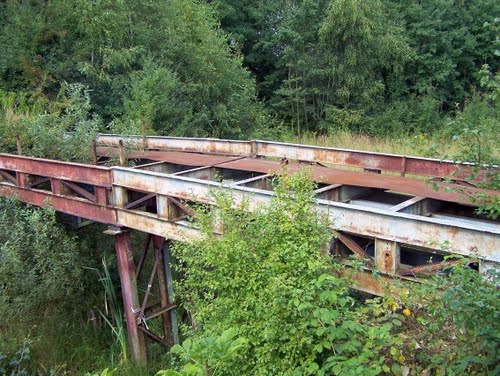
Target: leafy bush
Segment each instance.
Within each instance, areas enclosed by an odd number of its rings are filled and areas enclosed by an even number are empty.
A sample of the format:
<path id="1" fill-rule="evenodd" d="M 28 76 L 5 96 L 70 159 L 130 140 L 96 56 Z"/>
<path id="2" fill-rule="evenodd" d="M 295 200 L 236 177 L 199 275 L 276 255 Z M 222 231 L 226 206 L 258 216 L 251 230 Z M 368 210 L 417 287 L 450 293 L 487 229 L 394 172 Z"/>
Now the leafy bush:
<path id="1" fill-rule="evenodd" d="M 226 364 L 230 361 L 239 358 L 241 350 L 247 345 L 246 340 L 240 337 L 236 339 L 237 330 L 231 328 L 223 332 L 220 336 L 195 338 L 194 340 L 186 339 L 182 345 L 174 345 L 170 351 L 174 355 L 179 358 L 183 365 L 180 372 L 173 370 L 162 370 L 157 373 L 158 376 L 183 376 L 210 375 L 214 376 L 219 375 L 224 375 L 225 373 L 219 371 L 224 369 Z"/>
<path id="2" fill-rule="evenodd" d="M 405 303 L 412 311 L 398 336 L 404 339 L 404 353 L 412 370 L 412 374 L 419 375 L 423 373 L 443 375 L 455 375 L 466 374 L 470 375 L 497 374 L 500 370 L 498 363 L 500 336 L 500 292 L 498 288 L 500 273 L 492 271 L 484 275 L 468 267 L 469 260 L 463 260 L 463 264 L 453 267 L 450 272 L 435 276 L 425 283 L 412 286 L 410 297 Z"/>
<path id="3" fill-rule="evenodd" d="M 246 338 L 248 344 L 239 350 L 241 356 L 227 357 L 217 370 L 223 375 L 281 375 L 354 375 L 405 374 L 419 375 L 426 372 L 480 373 L 493 371 L 498 343 L 498 291 L 494 281 L 484 280 L 480 274 L 468 268 L 455 269 L 451 274 L 439 276 L 429 284 L 388 287 L 386 298 L 360 300 L 350 293 L 349 279 L 338 271 L 346 267 L 324 255 L 330 234 L 325 220 L 312 211 L 313 185 L 304 171 L 292 176 L 285 174 L 275 180 L 275 197 L 270 206 L 250 213 L 246 203 L 237 206 L 229 196 L 215 193 L 223 229 L 221 236 L 213 234 L 210 211 L 204 207 L 196 217 L 204 235 L 203 239 L 192 244 L 177 244 L 175 250 L 183 277 L 178 286 L 178 296 L 191 317 L 192 327 L 185 346 L 175 348 L 173 354 L 181 354 L 186 368 L 168 373 L 172 375 L 206 374 L 201 364 L 211 357 L 206 352 L 191 361 L 191 351 L 198 355 L 192 344 L 202 338 L 211 338 L 231 327 L 235 337 Z"/>
<path id="4" fill-rule="evenodd" d="M 3 349 L 0 346 L 0 376 L 27 376 L 28 372 L 26 367 L 30 364 L 31 359 L 29 346 L 31 342 L 27 341 L 24 341 L 21 348 L 14 353 L 16 354 L 2 354 Z"/>
<path id="5" fill-rule="evenodd" d="M 369 320 L 376 317 L 365 310 L 358 310 L 356 301 L 350 296 L 347 281 L 335 274 L 337 266 L 323 253 L 328 247 L 330 234 L 326 220 L 314 214 L 312 204 L 314 183 L 309 180 L 307 173 L 301 172 L 291 176 L 285 174 L 277 179 L 275 189 L 276 195 L 270 206 L 250 213 L 245 206 L 236 209 L 230 197 L 216 194 L 223 224 L 224 234 L 220 237 L 213 234 L 210 215 L 203 211 L 198 218 L 204 236 L 203 240 L 192 244 L 177 244 L 176 251 L 184 277 L 178 289 L 182 301 L 191 315 L 194 333 L 203 336 L 219 333 L 229 328 L 235 328 L 239 336 L 249 340 L 241 358 L 230 359 L 222 374 L 288 374 L 295 372 L 310 374 L 343 374 L 354 365 L 371 374 L 378 374 L 393 360 L 382 356 L 383 350 L 400 342 L 389 335 L 395 316 L 377 317 L 380 324 L 374 327 Z"/>
<path id="6" fill-rule="evenodd" d="M 59 93 L 58 101 L 52 104 L 52 112 L 41 113 L 35 105 L 26 104 L 23 95 L 15 95 L 11 93 L 4 93 L 4 101 L 2 109 L 3 119 L 0 118 L 0 133 L 3 137 L 0 142 L 0 147 L 7 151 L 14 152 L 16 148 L 16 138 L 20 138 L 23 155 L 28 155 L 36 157 L 67 160 L 78 162 L 92 162 L 92 141 L 96 136 L 98 131 L 103 127 L 99 118 L 90 114 L 91 108 L 89 90 L 80 84 L 64 84 Z M 68 135 L 64 132 L 73 132 Z"/>
<path id="7" fill-rule="evenodd" d="M 73 299 L 77 299 L 82 287 L 82 259 L 77 240 L 59 225 L 56 221 L 55 212 L 49 209 L 40 209 L 23 205 L 12 199 L 1 198 L 0 203 L 0 315 L 5 319 L 30 319 L 29 313 L 38 312 L 37 316 L 53 304 L 69 304 Z"/>

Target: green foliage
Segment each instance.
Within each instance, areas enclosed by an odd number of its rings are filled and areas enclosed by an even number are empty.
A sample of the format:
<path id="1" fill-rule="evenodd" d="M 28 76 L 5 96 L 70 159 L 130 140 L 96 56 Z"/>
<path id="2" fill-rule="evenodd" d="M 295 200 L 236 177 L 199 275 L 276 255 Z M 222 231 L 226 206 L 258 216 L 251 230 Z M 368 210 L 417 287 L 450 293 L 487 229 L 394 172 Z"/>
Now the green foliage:
<path id="1" fill-rule="evenodd" d="M 417 375 L 424 371 L 433 374 L 451 375 L 466 374 L 472 375 L 489 374 L 498 374 L 498 353 L 500 338 L 499 316 L 500 308 L 500 293 L 498 289 L 499 273 L 492 270 L 484 276 L 467 267 L 468 259 L 463 264 L 453 268 L 448 274 L 435 277 L 429 283 L 413 286 L 407 305 L 411 307 L 412 313 L 400 336 L 405 339 L 405 354 L 413 363 L 412 368 Z"/>
<path id="2" fill-rule="evenodd" d="M 494 61 L 493 71 L 498 70 L 498 59 L 495 60 L 490 47 L 496 38 L 495 31 L 483 27 L 485 22 L 492 22 L 499 13 L 500 9 L 498 2 L 491 0 L 484 0 L 471 2 L 465 1 L 439 0 L 426 0 L 417 2 L 410 0 L 406 1 L 387 1 L 393 5 L 393 17 L 400 20 L 405 28 L 408 42 L 414 52 L 413 56 L 405 67 L 405 76 L 409 90 L 414 93 L 435 95 L 445 108 L 453 110 L 456 102 L 462 102 L 474 88 L 479 88 L 479 81 L 477 73 L 485 61 Z"/>
<path id="3" fill-rule="evenodd" d="M 93 159 L 91 145 L 102 125 L 98 117 L 90 114 L 90 98 L 88 89 L 79 84 L 64 84 L 58 95 L 58 101 L 53 103 L 54 111 L 50 113 L 40 113 L 39 108 L 36 104 L 27 103 L 24 95 L 16 95 L 12 93 L 0 93 L 0 97 L 3 97 L 3 118 L 0 118 L 0 147 L 4 148 L 9 151 L 14 151 L 16 147 L 16 139 L 20 138 L 23 154 L 31 156 L 80 162 L 89 162 Z M 64 132 L 73 132 L 68 135 Z"/>
<path id="4" fill-rule="evenodd" d="M 256 354 L 252 360 L 239 365 L 244 370 L 255 369 L 257 373 L 266 371 L 275 373 L 296 365 L 303 353 L 307 340 L 303 338 L 304 328 L 297 325 L 303 314 L 289 309 L 291 302 L 305 294 L 304 288 L 313 288 L 310 282 L 325 266 L 320 254 L 320 245 L 327 241 L 327 230 L 311 215 L 312 183 L 307 179 L 285 178 L 277 190 L 277 198 L 269 209 L 259 215 L 232 208 L 230 198 L 218 196 L 224 222 L 224 237 L 218 238 L 213 234 L 209 215 L 200 213 L 200 225 L 205 237 L 203 241 L 189 246 L 179 245 L 176 252 L 183 265 L 186 278 L 179 290 L 197 328 L 207 333 L 219 333 L 236 325 L 241 336 L 249 340 L 250 346 L 248 353 Z M 286 199 L 293 190 L 296 200 Z"/>
<path id="5" fill-rule="evenodd" d="M 29 347 L 30 343 L 29 341 L 24 341 L 21 348 L 12 355 L 7 355 L 0 353 L 0 376 L 24 376 L 29 375 L 26 368 L 29 364 L 31 360 L 30 351 Z"/>
<path id="6" fill-rule="evenodd" d="M 233 329 L 226 329 L 220 336 L 214 337 L 203 337 L 192 340 L 187 338 L 182 345 L 175 345 L 171 348 L 170 353 L 178 357 L 183 365 L 180 372 L 173 370 L 163 370 L 158 372 L 157 375 L 170 376 L 223 375 L 227 373 L 223 372 L 229 362 L 239 359 L 239 353 L 247 344 L 245 339 L 237 336 L 237 330 Z"/>
<path id="7" fill-rule="evenodd" d="M 107 368 L 100 373 L 96 373 L 92 374 L 91 373 L 87 373 L 83 376 L 112 376 L 115 374 L 116 370 L 116 369 L 111 370 Z"/>
<path id="8" fill-rule="evenodd" d="M 116 341 L 120 349 L 120 356 L 124 363 L 128 362 L 128 344 L 124 324 L 123 314 L 119 302 L 107 263 L 105 258 L 103 258 L 103 268 L 102 272 L 98 270 L 99 280 L 102 284 L 105 296 L 104 297 L 105 301 L 109 303 L 109 313 L 100 312 L 101 315 L 110 328 Z"/>
<path id="9" fill-rule="evenodd" d="M 243 208 L 236 208 L 230 197 L 216 194 L 224 231 L 222 236 L 214 236 L 208 213 L 200 212 L 199 224 L 204 234 L 203 240 L 189 245 L 178 244 L 176 251 L 185 277 L 179 285 L 178 293 L 190 314 L 196 336 L 210 335 L 232 328 L 236 328 L 238 336 L 248 339 L 248 346 L 242 349 L 242 358 L 228 359 L 222 374 L 290 374 L 297 372 L 308 374 L 344 374 L 355 366 L 377 375 L 389 359 L 381 355 L 384 349 L 400 343 L 390 336 L 393 316 L 377 318 L 381 324 L 375 328 L 370 320 L 375 318 L 369 309 L 357 309 L 357 303 L 350 295 L 346 280 L 333 274 L 338 266 L 322 254 L 329 241 L 327 222 L 312 211 L 313 187 L 305 171 L 291 176 L 285 175 L 277 177 L 274 200 L 269 207 L 250 213 Z"/>
<path id="10" fill-rule="evenodd" d="M 65 231 L 56 221 L 55 212 L 49 209 L 38 209 L 20 204 L 11 199 L 2 199 L 0 213 L 0 313 L 4 319 L 29 319 L 28 312 L 43 312 L 54 304 L 64 305 L 73 302 L 82 290 L 82 260 L 78 244 L 74 236 Z"/>
<path id="11" fill-rule="evenodd" d="M 293 374 L 338 375 L 421 374 L 425 372 L 442 372 L 449 369 L 456 374 L 467 371 L 477 374 L 493 370 L 498 346 L 498 293 L 496 285 L 498 279 L 484 280 L 480 274 L 468 268 L 456 268 L 451 274 L 439 276 L 430 284 L 398 286 L 388 290 L 386 298 L 361 301 L 349 293 L 349 280 L 336 272 L 343 267 L 322 254 L 328 239 L 327 223 L 310 210 L 313 188 L 305 171 L 292 176 L 285 175 L 275 178 L 275 199 L 269 207 L 248 213 L 246 203 L 237 205 L 226 195 L 215 193 L 223 229 L 223 235 L 213 234 L 209 210 L 201 209 L 196 221 L 204 233 L 203 239 L 192 244 L 177 244 L 176 251 L 183 277 L 178 286 L 178 295 L 191 317 L 193 333 L 183 345 L 175 348 L 174 353 L 183 355 L 185 368 L 179 371 L 168 370 L 163 374 L 208 374 L 205 365 L 209 355 L 200 356 L 194 342 L 214 336 L 230 328 L 233 335 L 247 339 L 247 345 L 240 348 L 241 356 L 226 358 L 219 369 L 220 374 Z"/>
<path id="12" fill-rule="evenodd" d="M 217 27 L 212 8 L 196 0 L 141 3 L 127 0 L 118 1 L 102 0 L 96 2 L 58 0 L 49 2 L 22 4 L 12 1 L 2 5 L 6 20 L 0 28 L 0 40 L 5 42 L 5 48 L 0 55 L 0 75 L 6 90 L 23 91 L 52 103 L 65 82 L 77 83 L 89 88 L 90 110 L 107 122 L 120 121 L 135 132 L 184 135 L 240 137 L 250 129 L 260 112 L 254 101 L 254 85 L 249 75 L 241 66 L 241 58 L 231 51 L 226 42 L 226 35 Z M 25 24 L 37 26 L 26 31 Z"/>

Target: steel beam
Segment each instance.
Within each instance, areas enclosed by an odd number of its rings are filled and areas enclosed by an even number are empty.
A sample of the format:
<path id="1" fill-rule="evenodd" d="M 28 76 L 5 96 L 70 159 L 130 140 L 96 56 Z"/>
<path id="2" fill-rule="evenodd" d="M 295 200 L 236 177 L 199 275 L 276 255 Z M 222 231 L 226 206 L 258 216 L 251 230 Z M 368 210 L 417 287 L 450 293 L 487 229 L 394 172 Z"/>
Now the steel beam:
<path id="1" fill-rule="evenodd" d="M 466 256 L 474 256 L 498 262 L 500 261 L 500 226 L 495 224 L 489 225 L 483 224 L 477 225 L 442 219 L 436 219 L 410 214 L 395 212 L 388 210 L 357 206 L 336 202 L 317 200 L 316 207 L 319 212 L 327 214 L 332 222 L 333 229 L 361 235 L 429 249 L 440 250 L 445 242 L 449 245 L 452 253 L 457 253 Z M 117 168 L 112 171 L 115 186 L 139 190 L 148 190 L 160 195 L 171 196 L 211 204 L 216 204 L 211 194 L 215 191 L 222 190 L 234 198 L 236 206 L 247 200 L 251 211 L 261 205 L 268 205 L 273 196 L 273 192 L 234 185 L 222 185 L 215 182 L 199 180 L 185 177 L 168 175 L 130 169 Z M 161 230 L 162 224 L 154 224 L 154 229 L 161 235 L 169 236 L 167 230 Z M 125 212 L 119 212 L 119 220 L 126 225 L 131 218 L 125 218 Z M 134 228 L 138 225 L 135 219 L 129 225 Z"/>
<path id="2" fill-rule="evenodd" d="M 5 184 L 0 183 L 0 196 L 16 197 L 26 203 L 41 207 L 50 207 L 57 211 L 76 216 L 108 224 L 117 224 L 117 218 L 115 209 L 97 204 L 92 203 L 86 200 L 75 197 L 66 196 L 62 196 L 45 191 L 32 189 L 26 189 Z"/>
<path id="3" fill-rule="evenodd" d="M 88 165 L 36 158 L 26 157 L 0 153 L 0 169 L 12 170 L 17 172 L 65 180 L 99 186 L 111 187 L 111 175 L 110 168 Z"/>
<path id="4" fill-rule="evenodd" d="M 163 257 L 163 249 L 165 245 L 165 238 L 162 237 L 154 236 L 153 241 L 155 253 L 155 262 L 158 266 L 157 270 L 158 286 L 161 308 L 164 308 L 173 302 L 169 297 L 169 291 L 168 293 L 167 283 L 172 281 L 167 281 L 164 258 Z M 163 336 L 163 340 L 171 347 L 173 344 L 171 310 L 162 312 Z"/>
<path id="5" fill-rule="evenodd" d="M 344 188 L 339 188 L 341 194 L 346 191 L 355 189 L 366 190 L 372 188 L 402 192 L 434 199 L 452 202 L 460 202 L 466 204 L 471 204 L 469 197 L 476 196 L 480 193 L 490 196 L 498 193 L 470 186 L 466 186 L 453 183 L 437 182 L 432 183 L 421 179 L 413 179 L 387 175 L 380 175 L 375 178 L 370 174 L 357 171 L 348 171 L 344 169 L 338 169 L 309 165 L 313 180 L 319 183 L 332 184 L 345 184 Z M 222 160 L 217 163 L 212 163 L 211 159 L 223 157 L 182 152 L 160 152 L 154 151 L 141 153 L 148 155 L 154 152 L 161 155 L 157 158 L 166 162 L 191 166 L 208 165 L 216 165 L 217 168 L 266 174 L 282 171 L 283 165 L 277 161 L 248 158 L 239 158 L 228 160 Z M 214 180 L 213 170 L 207 166 L 192 172 L 186 171 L 175 175 L 184 175 L 207 180 Z M 305 167 L 300 163 L 294 162 L 289 164 L 287 168 L 289 172 L 293 173 Z"/>
<path id="6" fill-rule="evenodd" d="M 375 239 L 375 262 L 378 269 L 380 271 L 383 273 L 392 275 L 396 274 L 399 269 L 400 263 L 400 246 L 397 242 L 380 239 Z"/>
<path id="7" fill-rule="evenodd" d="M 402 175 L 408 174 L 446 178 L 463 179 L 468 177 L 470 169 L 475 166 L 470 163 L 458 163 L 448 160 L 433 159 L 355 150 L 324 147 L 257 140 L 245 141 L 214 139 L 164 137 L 121 136 L 100 134 L 97 139 L 99 144 L 108 146 L 117 147 L 120 139 L 124 139 L 127 144 L 140 149 L 157 149 L 203 153 L 221 154 L 239 156 L 253 156 L 275 158 L 284 158 L 312 162 L 316 162 L 378 170 L 398 172 Z M 484 172 L 479 174 L 474 180 L 479 180 L 485 177 Z"/>

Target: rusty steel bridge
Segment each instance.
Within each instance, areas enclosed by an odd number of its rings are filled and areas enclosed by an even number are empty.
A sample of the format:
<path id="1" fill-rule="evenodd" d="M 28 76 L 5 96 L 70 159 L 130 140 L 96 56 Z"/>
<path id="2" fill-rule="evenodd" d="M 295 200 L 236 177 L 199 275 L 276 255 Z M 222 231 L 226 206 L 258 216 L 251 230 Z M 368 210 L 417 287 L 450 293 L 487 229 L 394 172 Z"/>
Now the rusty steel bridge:
<path id="1" fill-rule="evenodd" d="M 317 185 L 315 208 L 331 218 L 333 236 L 330 252 L 345 256 L 354 255 L 365 261 L 365 271 L 352 273 L 355 288 L 371 294 L 382 294 L 384 281 L 390 283 L 395 279 L 414 280 L 421 273 L 432 273 L 447 265 L 443 260 L 446 255 L 461 255 L 475 260 L 474 266 L 479 272 L 498 267 L 500 260 L 500 225 L 479 215 L 468 197 L 496 195 L 500 193 L 479 188 L 475 184 L 486 176 L 486 172 L 475 169 L 474 179 L 470 179 L 471 164 L 406 156 L 255 140 L 251 141 L 163 137 L 121 136 L 100 134 L 92 146 L 94 164 L 80 164 L 22 156 L 19 144 L 18 155 L 0 154 L 0 196 L 16 196 L 23 202 L 42 207 L 49 206 L 58 212 L 73 216 L 83 223 L 83 219 L 108 224 L 106 232 L 114 237 L 128 333 L 133 358 L 139 362 L 146 360 L 146 338 L 169 346 L 178 341 L 177 326 L 170 265 L 169 241 L 188 241 L 201 238 L 196 223 L 186 219 L 193 214 L 188 203 L 201 203 L 212 205 L 214 232 L 223 232 L 223 227 L 211 192 L 215 189 L 229 191 L 236 202 L 248 201 L 250 210 L 269 203 L 273 196 L 272 176 L 285 166 L 291 173 L 306 165 Z M 150 252 L 153 266 L 147 287 L 140 298 L 137 281 Z M 140 255 L 134 256 L 129 230 L 136 230 L 148 234 Z M 154 318 L 162 318 L 162 334 L 155 334 L 147 323 Z M 157 278 L 159 302 L 148 305 L 155 276 Z M 127 161 L 132 160 L 135 166 L 126 168 Z M 102 166 L 116 160 L 116 166 Z"/>

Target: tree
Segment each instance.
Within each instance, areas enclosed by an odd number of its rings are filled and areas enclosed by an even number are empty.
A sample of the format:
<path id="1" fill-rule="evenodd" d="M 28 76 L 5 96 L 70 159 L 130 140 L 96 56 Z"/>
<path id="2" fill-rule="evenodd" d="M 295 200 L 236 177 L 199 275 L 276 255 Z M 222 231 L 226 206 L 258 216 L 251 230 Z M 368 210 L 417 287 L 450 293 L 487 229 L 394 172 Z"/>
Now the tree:
<path id="1" fill-rule="evenodd" d="M 227 37 L 218 27 L 212 7 L 195 0 L 143 3 L 127 0 L 116 1 L 102 0 L 92 2 L 84 1 L 55 0 L 50 2 L 9 2 L 2 5 L 6 21 L 0 28 L 0 40 L 5 42 L 6 49 L 0 54 L 0 74 L 5 91 L 22 91 L 43 97 L 49 110 L 64 82 L 80 83 L 89 89 L 92 113 L 97 113 L 105 122 L 128 123 L 128 129 L 138 132 L 145 128 L 160 134 L 239 137 L 250 131 L 260 114 L 259 107 L 255 105 L 255 89 L 253 81 L 248 72 L 242 68 L 242 59 L 227 46 Z M 148 111 L 137 110 L 148 101 Z M 159 98 L 164 89 L 166 98 Z M 24 24 L 31 25 L 27 32 Z M 157 108 L 165 105 L 171 108 Z"/>
<path id="2" fill-rule="evenodd" d="M 411 92 L 421 95 L 428 94 L 435 96 L 440 102 L 443 110 L 454 110 L 457 102 L 462 103 L 470 94 L 475 89 L 479 88 L 479 78 L 477 73 L 485 62 L 491 62 L 494 71 L 499 70 L 498 59 L 495 59 L 490 47 L 496 36 L 494 30 L 482 27 L 487 22 L 493 22 L 494 18 L 500 13 L 500 4 L 493 0 L 464 1 L 444 0 L 427 0 L 415 2 L 410 0 L 398 1 L 388 0 L 386 4 L 395 20 L 399 20 L 406 31 L 405 35 L 414 52 L 404 71 L 405 79 Z"/>

